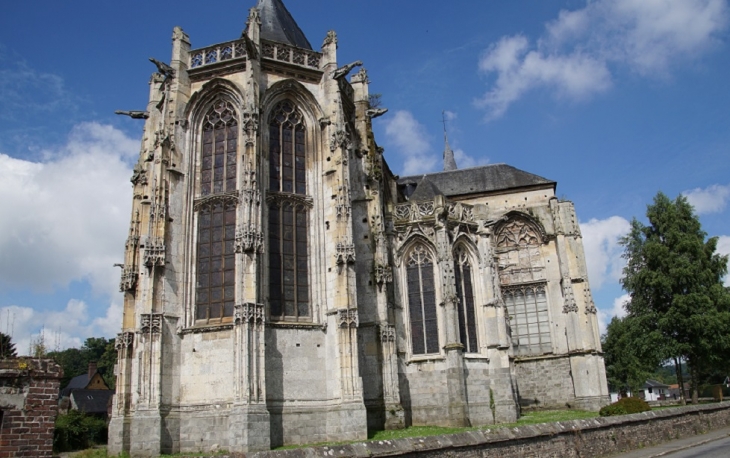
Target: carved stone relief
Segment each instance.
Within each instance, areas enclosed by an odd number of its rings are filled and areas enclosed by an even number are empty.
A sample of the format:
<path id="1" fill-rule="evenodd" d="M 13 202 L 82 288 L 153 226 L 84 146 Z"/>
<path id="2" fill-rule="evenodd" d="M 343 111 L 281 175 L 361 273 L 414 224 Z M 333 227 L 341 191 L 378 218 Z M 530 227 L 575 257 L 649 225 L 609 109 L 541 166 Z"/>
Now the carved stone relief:
<path id="1" fill-rule="evenodd" d="M 359 321 L 357 309 L 339 309 L 338 312 L 338 326 L 341 328 L 358 328 Z"/>
<path id="2" fill-rule="evenodd" d="M 234 322 L 236 325 L 240 325 L 248 323 L 257 325 L 258 326 L 262 326 L 265 321 L 265 312 L 263 304 L 247 303 L 237 304 L 234 307 Z"/>
<path id="3" fill-rule="evenodd" d="M 141 314 L 140 327 L 140 331 L 143 333 L 155 334 L 159 334 L 162 330 L 162 326 L 163 314 L 159 313 L 153 313 L 151 314 Z"/>

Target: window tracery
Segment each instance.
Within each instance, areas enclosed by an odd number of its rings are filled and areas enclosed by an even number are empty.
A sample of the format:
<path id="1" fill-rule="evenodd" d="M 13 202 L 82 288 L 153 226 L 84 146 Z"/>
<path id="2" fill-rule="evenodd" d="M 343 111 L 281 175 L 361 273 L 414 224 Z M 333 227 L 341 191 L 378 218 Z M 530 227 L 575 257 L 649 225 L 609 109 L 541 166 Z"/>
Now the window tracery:
<path id="1" fill-rule="evenodd" d="M 472 280 L 471 265 L 467 251 L 463 247 L 459 247 L 455 250 L 454 257 L 454 268 L 457 296 L 459 300 L 458 309 L 458 318 L 460 341 L 464 347 L 465 353 L 473 353 L 478 352 L 476 317 L 474 303 L 474 296 Z"/>
<path id="2" fill-rule="evenodd" d="M 215 103 L 204 119 L 202 127 L 202 142 L 199 197 L 194 206 L 197 217 L 195 304 L 195 317 L 196 321 L 213 322 L 228 321 L 232 319 L 235 300 L 235 245 L 236 209 L 238 201 L 234 193 L 237 187 L 237 159 L 238 125 L 237 113 L 230 102 L 220 100 Z"/>
<path id="3" fill-rule="evenodd" d="M 439 353 L 439 343 L 434 274 L 434 265 L 430 252 L 421 244 L 416 244 L 409 254 L 406 265 L 409 314 L 410 316 L 411 340 L 412 354 L 417 355 Z"/>
<path id="4" fill-rule="evenodd" d="M 308 222 L 311 199 L 307 196 L 306 175 L 306 128 L 301 111 L 288 99 L 278 103 L 272 111 L 269 120 L 269 195 L 267 199 L 269 206 L 268 226 L 269 258 L 269 290 L 270 312 L 272 319 L 298 321 L 311 319 L 309 292 Z"/>
<path id="5" fill-rule="evenodd" d="M 509 315 L 513 346 L 517 354 L 523 355 L 548 353 L 552 351 L 549 320 L 546 277 L 539 246 L 542 242 L 542 235 L 532 223 L 521 217 L 514 217 L 502 227 L 496 235 L 497 252 L 499 257 L 499 274 L 503 299 Z"/>

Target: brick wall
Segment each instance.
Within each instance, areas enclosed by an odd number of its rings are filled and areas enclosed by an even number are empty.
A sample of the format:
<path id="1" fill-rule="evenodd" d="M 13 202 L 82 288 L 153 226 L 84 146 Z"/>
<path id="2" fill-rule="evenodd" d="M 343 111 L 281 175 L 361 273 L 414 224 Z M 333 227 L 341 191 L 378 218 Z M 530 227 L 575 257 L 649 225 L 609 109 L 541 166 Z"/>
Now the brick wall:
<path id="1" fill-rule="evenodd" d="M 60 381 L 62 374 L 61 367 L 52 360 L 16 358 L 16 359 L 0 360 L 0 411 L 2 415 L 0 422 L 0 458 L 9 457 L 52 457 L 54 424 L 58 408 L 58 397 Z"/>

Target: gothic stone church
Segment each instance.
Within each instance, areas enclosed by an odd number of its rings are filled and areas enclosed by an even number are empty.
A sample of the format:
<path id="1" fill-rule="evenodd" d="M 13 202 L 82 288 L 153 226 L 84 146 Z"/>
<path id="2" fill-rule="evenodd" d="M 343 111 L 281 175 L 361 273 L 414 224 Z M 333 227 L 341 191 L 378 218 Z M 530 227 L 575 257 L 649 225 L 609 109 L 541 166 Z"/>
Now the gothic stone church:
<path id="1" fill-rule="evenodd" d="M 110 452 L 146 456 L 167 452 L 263 450 L 286 444 L 365 439 L 368 431 L 418 425 L 466 426 L 514 421 L 522 409 L 566 407 L 596 409 L 609 401 L 596 314 L 588 282 L 580 231 L 572 203 L 555 198 L 556 183 L 502 163 L 458 170 L 447 142 L 443 172 L 402 178 L 392 174 L 372 133 L 372 119 L 386 111 L 370 105 L 367 72 L 356 63 L 342 66 L 337 60 L 338 37 L 327 32 L 320 50 L 315 50 L 280 0 L 259 0 L 241 38 L 193 50 L 187 34 L 175 27 L 170 65 L 155 61 L 159 71 L 151 76 L 148 110 L 122 113 L 145 120 L 140 158 L 133 175 L 133 207 L 120 286 L 125 295 L 122 333 L 118 337 L 117 390 L 109 432 Z"/>

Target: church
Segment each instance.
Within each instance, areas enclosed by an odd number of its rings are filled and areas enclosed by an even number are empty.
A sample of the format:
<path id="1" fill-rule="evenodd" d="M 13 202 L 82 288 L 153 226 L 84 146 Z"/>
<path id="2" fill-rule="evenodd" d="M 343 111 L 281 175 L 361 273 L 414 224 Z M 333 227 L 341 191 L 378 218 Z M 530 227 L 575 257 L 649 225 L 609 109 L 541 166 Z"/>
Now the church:
<path id="1" fill-rule="evenodd" d="M 109 452 L 141 456 L 220 449 L 235 452 L 265 450 L 282 445 L 366 439 L 369 431 L 404 428 L 411 425 L 472 426 L 515 421 L 523 409 L 566 407 L 597 410 L 609 400 L 595 306 L 590 291 L 580 230 L 573 203 L 556 198 L 556 182 L 502 163 L 459 170 L 446 141 L 443 172 L 400 178 L 389 169 L 372 131 L 372 119 L 386 113 L 369 94 L 368 75 L 361 62 L 343 63 L 337 60 L 338 38 L 331 30 L 317 51 L 280 0 L 260 0 L 250 11 L 243 35 L 231 41 L 195 49 L 181 28 L 173 29 L 171 63 L 155 61 L 146 111 L 117 112 L 145 121 L 141 152 L 132 177 L 133 205 L 119 288 L 125 293 L 122 331 L 117 337 L 117 388 L 109 430 Z"/>

